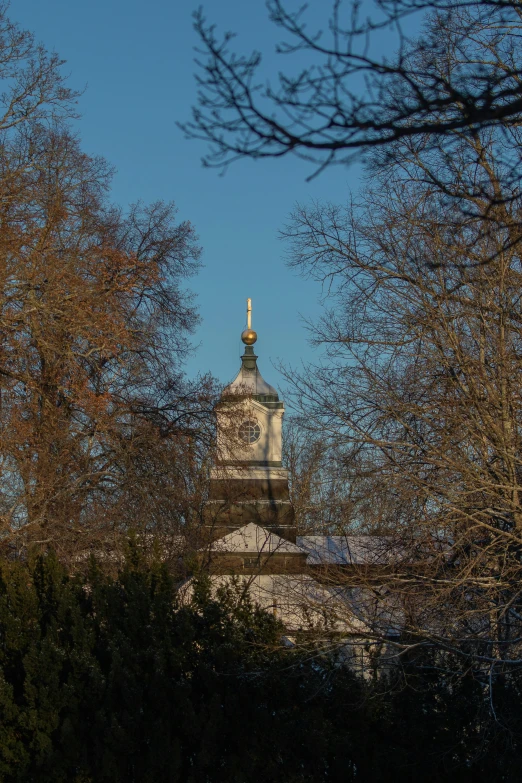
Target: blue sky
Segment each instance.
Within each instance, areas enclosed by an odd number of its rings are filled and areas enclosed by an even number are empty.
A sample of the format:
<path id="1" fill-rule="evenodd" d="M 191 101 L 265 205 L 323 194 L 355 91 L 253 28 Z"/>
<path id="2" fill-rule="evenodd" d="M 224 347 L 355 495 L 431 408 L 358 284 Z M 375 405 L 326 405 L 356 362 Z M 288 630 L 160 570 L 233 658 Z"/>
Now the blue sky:
<path id="1" fill-rule="evenodd" d="M 314 282 L 302 280 L 284 266 L 284 246 L 277 236 L 294 204 L 315 199 L 342 203 L 359 185 L 360 169 L 334 168 L 308 184 L 305 180 L 311 169 L 296 159 L 262 162 L 240 161 L 223 176 L 200 165 L 205 144 L 186 140 L 175 122 L 188 120 L 195 97 L 194 50 L 197 40 L 191 16 L 199 3 L 179 0 L 11 0 L 10 16 L 66 60 L 71 86 L 86 89 L 80 101 L 81 118 L 79 128 L 85 152 L 105 156 L 116 168 L 112 198 L 123 206 L 134 201 L 173 200 L 178 206 L 180 218 L 193 222 L 203 247 L 203 270 L 189 283 L 196 296 L 203 321 L 193 341 L 200 346 L 186 367 L 190 376 L 209 371 L 225 383 L 237 373 L 241 348 L 239 337 L 244 325 L 246 296 L 253 299 L 253 326 L 258 332 L 257 354 L 263 375 L 276 386 L 282 381 L 272 362 L 295 365 L 316 357 L 299 316 L 314 318 L 320 313 L 320 290 Z M 276 68 L 272 49 L 278 35 L 268 23 L 264 0 L 210 0 L 204 5 L 208 17 L 222 30 L 233 29 L 238 33 L 237 48 L 242 51 L 260 48 L 270 69 Z M 325 0 L 315 0 L 316 9 L 326 8 Z"/>

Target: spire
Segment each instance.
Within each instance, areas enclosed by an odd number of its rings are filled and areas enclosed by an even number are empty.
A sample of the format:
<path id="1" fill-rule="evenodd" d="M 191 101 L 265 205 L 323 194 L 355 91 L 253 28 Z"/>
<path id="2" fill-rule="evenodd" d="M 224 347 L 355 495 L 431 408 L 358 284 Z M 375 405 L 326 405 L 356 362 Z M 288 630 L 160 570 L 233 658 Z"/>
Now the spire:
<path id="1" fill-rule="evenodd" d="M 247 346 L 252 346 L 257 340 L 257 334 L 251 327 L 251 318 L 252 308 L 251 299 L 247 297 L 247 328 L 242 332 L 241 337 L 242 342 Z"/>
<path id="2" fill-rule="evenodd" d="M 252 311 L 252 300 L 247 298 L 247 328 L 241 333 L 241 339 L 245 346 L 244 353 L 241 357 L 241 368 L 235 380 L 225 388 L 224 393 L 251 393 L 254 398 L 271 405 L 275 404 L 280 405 L 276 389 L 264 381 L 257 366 L 257 356 L 254 352 L 253 346 L 257 339 L 257 334 L 251 327 Z"/>
<path id="3" fill-rule="evenodd" d="M 242 342 L 245 344 L 245 350 L 243 356 L 241 357 L 242 365 L 242 370 L 251 371 L 257 371 L 257 357 L 254 353 L 253 345 L 257 340 L 257 333 L 253 330 L 251 325 L 252 317 L 252 302 L 251 298 L 247 298 L 246 302 L 247 304 L 247 328 L 242 332 L 241 337 Z"/>
<path id="4" fill-rule="evenodd" d="M 257 340 L 257 333 L 251 328 L 252 300 L 247 297 L 247 328 L 242 332 L 241 337 L 242 342 L 245 344 L 245 350 L 243 356 L 241 357 L 242 363 L 242 369 L 249 371 L 253 371 L 257 370 L 257 357 L 254 353 L 253 346 Z"/>

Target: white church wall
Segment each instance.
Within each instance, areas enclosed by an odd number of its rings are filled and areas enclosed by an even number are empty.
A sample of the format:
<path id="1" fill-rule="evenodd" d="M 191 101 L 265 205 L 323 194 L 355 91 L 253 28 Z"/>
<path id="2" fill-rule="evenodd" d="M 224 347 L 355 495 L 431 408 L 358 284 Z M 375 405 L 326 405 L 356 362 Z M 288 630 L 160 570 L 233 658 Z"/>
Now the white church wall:
<path id="1" fill-rule="evenodd" d="M 283 409 L 268 409 L 256 400 L 249 399 L 223 405 L 217 410 L 217 440 L 219 461 L 250 462 L 280 462 L 282 458 L 282 429 Z M 244 422 L 256 422 L 260 430 L 258 440 L 247 445 L 242 439 L 241 428 Z"/>

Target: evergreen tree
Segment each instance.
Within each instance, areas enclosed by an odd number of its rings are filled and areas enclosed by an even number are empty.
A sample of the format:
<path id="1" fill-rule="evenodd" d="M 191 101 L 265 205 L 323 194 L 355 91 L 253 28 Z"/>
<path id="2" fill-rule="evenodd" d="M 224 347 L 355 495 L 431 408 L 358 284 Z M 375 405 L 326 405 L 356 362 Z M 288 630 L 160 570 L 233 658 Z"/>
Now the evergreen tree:
<path id="1" fill-rule="evenodd" d="M 6 783 L 105 783 L 241 783 L 248 781 L 298 783 L 366 781 L 378 783 L 395 777 L 405 781 L 519 781 L 522 770 L 520 751 L 520 688 L 515 677 L 495 684 L 494 722 L 481 680 L 470 670 L 455 677 L 455 665 L 434 653 L 413 659 L 374 681 L 364 681 L 311 646 L 288 649 L 281 644 L 282 627 L 274 618 L 246 601 L 232 585 L 213 600 L 206 579 L 195 580 L 192 604 L 181 605 L 174 580 L 161 563 L 146 564 L 136 547 L 131 547 L 125 567 L 116 579 L 103 573 L 93 560 L 87 574 L 70 575 L 52 553 L 27 562 L 0 562 L 0 779 Z"/>

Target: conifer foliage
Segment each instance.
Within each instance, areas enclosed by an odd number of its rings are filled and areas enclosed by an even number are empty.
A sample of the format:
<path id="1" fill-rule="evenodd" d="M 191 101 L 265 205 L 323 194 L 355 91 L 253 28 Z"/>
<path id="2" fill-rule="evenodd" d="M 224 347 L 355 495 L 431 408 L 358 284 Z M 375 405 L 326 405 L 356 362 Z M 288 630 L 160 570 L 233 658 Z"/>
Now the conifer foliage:
<path id="1" fill-rule="evenodd" d="M 136 546 L 130 546 L 126 564 L 117 578 L 108 577 L 92 562 L 88 574 L 70 576 L 52 553 L 27 563 L 2 561 L 0 571 L 0 779 L 6 783 L 29 782 L 212 783 L 337 781 L 390 781 L 390 773 L 405 781 L 513 781 L 521 779 L 519 689 L 515 677 L 496 690 L 495 721 L 484 697 L 484 685 L 467 671 L 450 678 L 442 660 L 425 655 L 375 682 L 363 682 L 344 667 L 337 667 L 331 658 L 282 645 L 279 621 L 248 604 L 232 587 L 213 601 L 204 578 L 197 583 L 192 603 L 181 605 L 176 584 L 162 564 L 145 562 Z"/>

